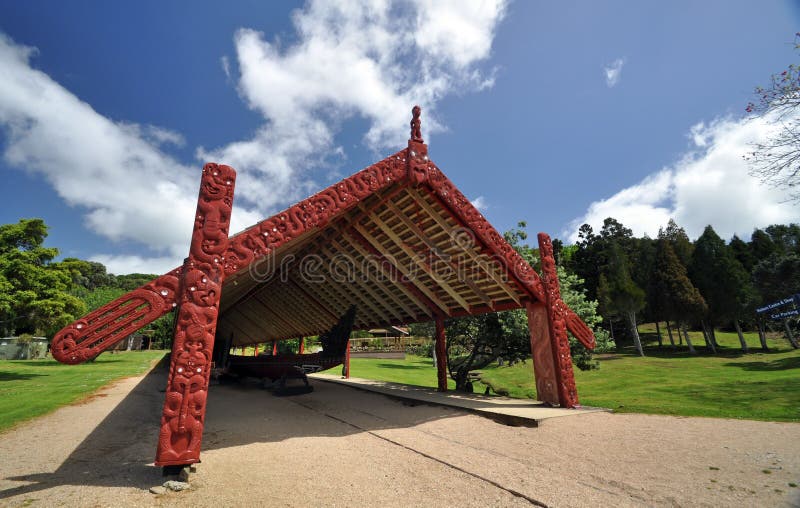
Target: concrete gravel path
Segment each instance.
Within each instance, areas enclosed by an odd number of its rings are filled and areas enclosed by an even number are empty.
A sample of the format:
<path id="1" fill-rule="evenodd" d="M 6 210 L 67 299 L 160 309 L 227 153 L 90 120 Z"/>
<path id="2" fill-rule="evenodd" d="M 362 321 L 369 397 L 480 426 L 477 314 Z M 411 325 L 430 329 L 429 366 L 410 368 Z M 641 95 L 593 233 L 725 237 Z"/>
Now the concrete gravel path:
<path id="1" fill-rule="evenodd" d="M 800 482 L 800 424 L 601 413 L 547 420 L 538 428 L 511 427 L 453 409 L 424 405 L 412 405 L 336 384 L 316 382 L 313 394 L 278 398 L 252 384 L 211 387 L 202 459 L 190 490 L 157 496 L 147 490 L 161 483 L 160 469 L 152 466 L 166 374 L 162 367 L 146 376 L 119 381 L 83 404 L 67 407 L 0 435 L 0 506 L 379 506 L 383 507 L 428 506 L 800 506 L 800 489 L 788 485 Z"/>

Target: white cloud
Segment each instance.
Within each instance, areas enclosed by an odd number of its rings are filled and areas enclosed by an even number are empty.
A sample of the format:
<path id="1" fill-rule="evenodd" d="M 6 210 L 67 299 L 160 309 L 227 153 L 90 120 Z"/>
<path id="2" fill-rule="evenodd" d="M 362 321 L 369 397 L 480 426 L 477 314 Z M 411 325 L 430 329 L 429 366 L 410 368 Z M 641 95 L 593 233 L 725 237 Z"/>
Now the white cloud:
<path id="1" fill-rule="evenodd" d="M 598 232 L 605 218 L 614 217 L 637 234 L 656 237 L 659 227 L 665 227 L 669 218 L 673 218 L 693 238 L 698 237 L 709 223 L 722 238 L 730 238 L 734 234 L 748 238 L 753 229 L 777 223 L 787 223 L 800 219 L 800 209 L 787 201 L 789 192 L 766 187 L 748 173 L 749 166 L 743 157 L 755 140 L 764 139 L 775 129 L 775 125 L 762 118 L 738 120 L 723 117 L 709 124 L 699 123 L 691 128 L 689 136 L 694 146 L 673 165 L 647 177 L 637 184 L 619 191 L 609 198 L 591 203 L 587 211 L 583 216 L 572 221 L 562 236 L 577 242 L 577 228 L 587 222 Z"/>
<path id="2" fill-rule="evenodd" d="M 471 204 L 477 209 L 482 212 L 486 212 L 484 211 L 488 208 L 488 204 L 486 201 L 485 197 L 481 195 L 477 197 L 473 200 L 471 200 Z"/>
<path id="3" fill-rule="evenodd" d="M 222 56 L 220 60 L 221 65 L 226 77 L 226 78 L 231 79 L 230 62 L 228 56 Z"/>
<path id="4" fill-rule="evenodd" d="M 181 134 L 156 126 L 109 120 L 45 74 L 29 65 L 37 50 L 17 44 L 0 32 L 0 125 L 6 134 L 4 157 L 9 164 L 43 176 L 67 203 L 85 210 L 86 227 L 112 240 L 133 240 L 149 248 L 149 256 L 96 254 L 93 258 L 107 263 L 114 272 L 157 272 L 165 266 L 177 266 L 186 254 L 196 200 L 199 173 L 202 162 L 217 161 L 237 168 L 237 197 L 230 229 L 236 232 L 319 188 L 307 171 L 313 167 L 335 174 L 346 153 L 334 142 L 343 122 L 351 117 L 365 119 L 369 126 L 363 140 L 372 150 L 397 149 L 405 144 L 411 105 L 420 104 L 424 109 L 423 126 L 426 137 L 442 127 L 435 119 L 436 102 L 449 93 L 483 89 L 493 84 L 491 69 L 486 76 L 477 65 L 489 57 L 495 29 L 505 13 L 505 0 L 475 2 L 414 0 L 393 3 L 374 0 L 312 2 L 292 15 L 297 34 L 296 43 L 285 47 L 253 29 L 239 29 L 235 35 L 237 66 L 223 56 L 220 61 L 227 78 L 233 80 L 246 105 L 262 114 L 264 122 L 250 138 L 209 149 L 197 147 L 198 162 L 186 165 L 168 153 L 169 147 L 186 144 Z"/>
<path id="5" fill-rule="evenodd" d="M 181 144 L 184 140 L 179 134 L 159 127 L 116 122 L 102 116 L 42 72 L 32 68 L 28 60 L 37 53 L 34 49 L 16 44 L 0 33 L 0 70 L 4 78 L 0 81 L 0 124 L 4 129 L 6 145 L 3 157 L 9 164 L 43 176 L 67 203 L 84 209 L 86 225 L 93 231 L 113 240 L 131 239 L 150 247 L 158 255 L 157 262 L 161 263 L 166 256 L 174 266 L 178 266 L 187 253 L 199 181 L 200 167 L 183 165 L 160 149 L 161 144 Z M 253 219 L 248 211 L 238 211 L 239 219 Z M 135 269 L 147 272 L 156 270 L 146 268 L 142 259 Z"/>
<path id="6" fill-rule="evenodd" d="M 621 77 L 621 72 L 625 62 L 625 58 L 618 58 L 610 64 L 604 67 L 604 71 L 606 80 L 607 87 L 611 88 L 618 84 Z"/>
<path id="7" fill-rule="evenodd" d="M 420 104 L 423 108 L 423 128 L 426 137 L 441 127 L 435 117 L 436 102 L 447 94 L 481 89 L 492 85 L 492 77 L 483 75 L 476 65 L 489 57 L 495 29 L 505 12 L 505 2 L 501 0 L 477 2 L 415 0 L 395 3 L 367 0 L 356 2 L 342 1 L 314 1 L 292 14 L 298 41 L 288 47 L 267 39 L 263 33 L 247 28 L 239 29 L 234 37 L 239 68 L 238 91 L 248 106 L 262 115 L 265 122 L 250 138 L 211 149 L 199 148 L 198 158 L 224 161 L 238 169 L 240 176 L 239 195 L 257 204 L 264 213 L 302 197 L 317 187 L 306 172 L 309 167 L 334 167 L 343 160 L 341 149 L 335 145 L 335 137 L 343 121 L 355 117 L 366 119 L 370 127 L 363 138 L 367 146 L 376 151 L 405 145 L 411 105 Z"/>
<path id="8" fill-rule="evenodd" d="M 141 273 L 149 274 L 150 273 L 159 274 L 166 273 L 182 263 L 176 263 L 174 256 L 148 257 L 147 258 L 135 255 L 116 255 L 98 254 L 90 257 L 90 261 L 102 263 L 107 269 L 108 273 L 118 274 Z"/>

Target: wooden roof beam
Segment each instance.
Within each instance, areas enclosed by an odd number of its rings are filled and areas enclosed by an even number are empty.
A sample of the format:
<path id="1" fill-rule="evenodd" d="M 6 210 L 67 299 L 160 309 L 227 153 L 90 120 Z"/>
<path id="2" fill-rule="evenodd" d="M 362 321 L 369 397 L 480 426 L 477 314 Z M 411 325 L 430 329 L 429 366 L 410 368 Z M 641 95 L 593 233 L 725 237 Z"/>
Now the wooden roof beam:
<path id="1" fill-rule="evenodd" d="M 354 268 L 363 278 L 379 287 L 383 293 L 387 295 L 394 303 L 396 305 L 404 310 L 409 317 L 415 316 L 416 314 L 412 308 L 404 302 L 389 288 L 382 285 L 370 274 L 368 268 L 366 271 L 363 267 L 359 267 L 354 256 L 353 260 Z M 337 247 L 341 251 L 347 251 L 346 247 L 335 239 L 331 239 L 332 244 Z"/>
<path id="2" fill-rule="evenodd" d="M 226 305 L 223 311 L 246 300 L 252 291 L 259 292 L 259 286 L 263 286 L 273 280 L 275 273 L 282 265 L 284 259 L 288 256 L 300 251 L 303 248 L 316 239 L 318 230 L 313 230 L 306 233 L 300 238 L 284 246 L 279 247 L 277 250 L 271 250 L 265 254 L 263 254 L 258 258 L 262 260 L 271 255 L 275 265 L 267 281 L 261 282 L 256 281 L 254 286 L 245 290 L 242 294 L 237 296 L 238 291 L 234 288 L 238 287 L 242 278 L 251 277 L 249 270 L 241 270 L 237 273 L 231 276 L 226 277 L 224 288 L 223 295 L 229 292 L 233 294 L 231 303 L 227 305 L 227 299 L 223 299 Z M 248 284 L 243 281 L 242 285 Z M 252 263 L 257 263 L 260 261 L 255 261 Z"/>
<path id="3" fill-rule="evenodd" d="M 324 285 L 324 289 L 331 298 L 345 303 L 346 307 L 356 306 L 357 310 L 354 326 L 363 327 L 368 323 L 368 316 L 371 311 L 363 305 L 355 296 L 348 292 L 343 290 L 337 286 L 330 284 Z"/>
<path id="4" fill-rule="evenodd" d="M 354 305 L 359 309 L 356 314 L 356 321 L 362 323 L 358 326 L 365 326 L 368 321 L 364 313 L 365 309 L 364 308 L 363 302 L 350 292 L 343 290 L 330 279 L 327 284 L 321 284 L 319 287 L 320 291 L 326 294 L 335 301 L 343 301 L 347 302 L 347 306 Z"/>
<path id="5" fill-rule="evenodd" d="M 232 309 L 228 315 L 230 316 L 229 321 L 237 323 L 238 328 L 247 332 L 251 339 L 256 339 L 259 337 L 267 335 L 267 331 L 262 328 L 257 322 L 254 322 L 252 318 L 243 313 L 243 311 L 237 307 Z M 231 318 L 235 318 L 235 321 Z"/>
<path id="6" fill-rule="evenodd" d="M 504 290 L 506 294 L 518 304 L 522 304 L 517 292 L 508 283 L 508 281 L 499 276 L 491 266 L 477 254 L 470 250 L 465 248 L 464 250 L 486 273 L 490 277 Z M 408 189 L 409 194 L 415 202 L 419 204 L 437 223 L 440 227 L 452 237 L 453 232 L 457 229 L 449 225 L 427 201 L 416 190 Z"/>
<path id="7" fill-rule="evenodd" d="M 297 292 L 296 286 L 288 282 L 292 279 L 287 279 L 286 289 L 283 293 L 283 297 L 287 299 L 291 312 L 286 313 L 296 316 L 298 311 L 302 312 L 306 315 L 300 317 L 301 321 L 305 321 L 310 322 L 311 326 L 317 327 L 321 329 L 327 329 L 330 325 L 329 321 L 322 315 L 320 315 L 320 310 L 303 299 Z"/>
<path id="8" fill-rule="evenodd" d="M 385 310 L 381 308 L 369 298 L 364 296 L 361 291 L 353 291 L 342 287 L 342 285 L 335 281 L 329 272 L 329 279 L 326 284 L 331 289 L 341 297 L 348 300 L 360 310 L 362 314 L 369 309 L 372 312 L 379 316 L 383 316 L 386 314 Z"/>
<path id="9" fill-rule="evenodd" d="M 337 295 L 338 299 L 345 299 L 361 311 L 357 313 L 357 317 L 370 310 L 378 316 L 385 316 L 388 312 L 369 298 L 365 298 L 362 293 L 366 291 L 362 284 L 357 284 L 359 291 L 352 291 L 352 288 L 343 288 L 342 284 L 338 283 L 331 272 L 330 267 L 333 254 L 324 244 L 332 239 L 333 234 L 329 234 L 325 238 L 320 240 L 319 245 L 316 246 L 316 251 L 321 253 L 325 256 L 323 260 L 328 263 L 328 269 L 326 273 L 328 277 L 326 286 Z M 366 316 L 362 316 L 363 320 L 362 323 L 366 323 Z"/>
<path id="10" fill-rule="evenodd" d="M 469 310 L 470 306 L 468 302 L 446 281 L 439 278 L 427 264 L 419 260 L 416 253 L 407 246 L 392 229 L 381 220 L 375 213 L 368 215 L 368 218 L 396 245 L 420 268 L 460 305 L 464 310 Z"/>
<path id="11" fill-rule="evenodd" d="M 309 285 L 302 277 L 293 277 L 288 280 L 293 284 L 309 298 L 314 300 L 321 308 L 325 309 L 325 314 L 337 320 L 338 322 L 340 316 L 347 311 L 347 305 L 342 305 L 341 300 L 337 297 L 332 297 L 330 293 L 324 290 L 330 282 L 326 280 L 324 284 L 314 284 L 313 290 Z"/>
<path id="12" fill-rule="evenodd" d="M 349 237 L 347 233 L 339 231 L 343 238 L 347 240 L 349 244 L 353 246 L 363 257 L 363 259 L 368 260 L 385 276 L 386 272 L 383 266 L 374 259 L 375 255 L 372 251 L 368 250 L 364 244 L 353 238 Z M 429 318 L 433 316 L 430 306 L 420 299 L 417 292 L 412 291 L 407 285 L 400 283 L 395 286 L 403 292 L 415 306 L 422 310 Z M 410 312 L 411 317 L 417 314 Z M 391 281 L 391 275 L 386 279 Z"/>
<path id="13" fill-rule="evenodd" d="M 218 332 L 223 331 L 228 331 L 234 335 L 234 341 L 237 333 L 241 333 L 242 336 L 249 339 L 252 335 L 248 332 L 247 332 L 237 325 L 233 320 L 228 319 L 224 319 L 219 321 Z M 230 328 L 230 330 L 225 330 L 226 328 Z"/>
<path id="14" fill-rule="evenodd" d="M 257 296 L 256 299 L 259 303 L 262 309 L 273 317 L 273 324 L 279 333 L 288 333 L 300 331 L 296 325 L 288 321 L 270 306 L 270 304 Z"/>
<path id="15" fill-rule="evenodd" d="M 375 256 L 379 259 L 385 262 L 408 278 L 408 281 L 399 280 L 398 282 L 404 285 L 415 294 L 416 298 L 426 304 L 430 310 L 435 314 L 450 315 L 449 307 L 446 305 L 423 284 L 417 285 L 412 282 L 411 274 L 403 267 L 394 263 L 387 258 L 380 251 L 383 247 L 380 243 L 369 234 L 361 225 L 355 222 L 351 234 L 357 241 L 363 241 L 362 246 L 366 248 Z"/>
<path id="16" fill-rule="evenodd" d="M 461 274 L 461 268 L 456 261 L 450 260 L 451 256 L 440 249 L 411 219 L 392 202 L 387 202 L 387 208 L 399 218 L 411 232 L 428 247 L 428 251 L 446 263 L 449 264 L 456 274 Z M 469 277 L 459 277 L 456 279 L 467 285 L 486 305 L 491 305 L 492 301 L 485 292 L 478 287 Z"/>
<path id="17" fill-rule="evenodd" d="M 329 317 L 333 319 L 335 324 L 340 318 L 330 310 L 327 306 L 320 302 L 312 293 L 308 291 L 298 284 L 296 280 L 289 276 L 288 281 L 324 313 Z"/>
<path id="18" fill-rule="evenodd" d="M 272 308 L 275 307 L 280 308 L 280 306 L 276 306 L 269 293 L 260 293 L 253 298 L 260 303 L 263 307 L 268 308 L 271 315 L 277 318 L 280 322 L 289 327 L 287 331 L 294 334 L 303 333 L 309 329 L 308 324 L 298 323 L 292 316 L 285 314 L 281 314 Z"/>
<path id="19" fill-rule="evenodd" d="M 270 335 L 274 335 L 278 334 L 298 331 L 299 329 L 297 325 L 281 319 L 277 312 L 272 309 L 270 305 L 257 296 L 256 298 L 249 300 L 247 304 L 241 306 L 240 311 L 252 321 L 257 322 Z"/>
<path id="20" fill-rule="evenodd" d="M 363 283 L 363 278 L 361 283 L 357 282 L 355 283 L 359 288 L 361 290 L 369 294 L 372 299 L 373 300 L 365 299 L 370 302 L 375 301 L 377 305 L 381 305 L 384 309 L 380 312 L 384 314 L 388 311 L 388 313 L 393 315 L 396 319 L 402 319 L 401 315 L 397 313 L 391 305 L 387 305 L 384 298 L 376 294 L 375 290 L 371 287 L 369 283 Z M 330 258 L 328 262 L 332 262 L 333 255 L 329 249 L 323 247 L 322 252 L 326 254 Z"/>

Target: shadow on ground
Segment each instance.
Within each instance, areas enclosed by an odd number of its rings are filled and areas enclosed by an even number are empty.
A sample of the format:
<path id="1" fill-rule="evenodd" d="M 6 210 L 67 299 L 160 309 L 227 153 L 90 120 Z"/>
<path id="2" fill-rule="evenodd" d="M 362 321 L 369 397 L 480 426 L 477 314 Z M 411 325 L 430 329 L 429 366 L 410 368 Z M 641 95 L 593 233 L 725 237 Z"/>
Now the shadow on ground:
<path id="1" fill-rule="evenodd" d="M 718 347 L 716 354 L 702 344 L 694 344 L 696 353 L 690 353 L 686 345 L 678 345 L 674 346 L 667 344 L 660 347 L 655 344 L 643 344 L 643 350 L 646 357 L 670 359 L 679 358 L 699 358 L 706 357 L 727 358 L 731 359 L 749 357 L 755 354 L 762 355 L 772 355 L 785 353 L 791 350 L 784 348 L 772 348 L 766 351 L 751 347 L 748 353 L 744 353 L 739 347 L 723 346 Z M 638 353 L 633 346 L 624 345 L 609 353 L 600 353 L 595 356 L 604 361 L 614 360 L 631 357 L 639 357 Z"/>
<path id="2" fill-rule="evenodd" d="M 290 397 L 276 397 L 255 383 L 212 386 L 209 395 L 203 444 L 203 452 L 260 442 L 272 442 L 307 436 L 337 437 L 373 430 L 411 427 L 428 421 L 463 415 L 461 411 L 425 405 L 405 407 L 402 402 L 326 382 L 312 381 L 316 391 L 309 394 Z M 162 482 L 161 469 L 152 465 L 155 455 L 168 366 L 160 365 L 150 372 L 76 448 L 53 472 L 33 471 L 4 479 L 31 483 L 0 491 L 0 499 L 28 494 L 62 485 L 80 485 L 147 489 Z M 398 406 L 403 408 L 399 416 L 395 415 Z"/>
<path id="3" fill-rule="evenodd" d="M 800 357 L 785 357 L 772 361 L 768 360 L 747 362 L 736 362 L 726 363 L 725 366 L 737 367 L 747 371 L 775 371 L 800 368 Z"/>
<path id="4" fill-rule="evenodd" d="M 65 368 L 65 364 L 52 359 L 42 360 L 44 359 L 34 359 L 32 360 L 12 360 L 7 362 L 10 364 L 15 364 L 23 366 L 27 368 L 34 369 L 53 367 Z M 103 360 L 103 364 L 118 363 L 124 361 L 113 357 L 113 355 L 105 354 Z M 92 360 L 80 365 L 91 365 Z M 78 364 L 77 366 L 70 366 L 73 368 L 81 368 Z"/>
<path id="5" fill-rule="evenodd" d="M 29 380 L 33 378 L 43 376 L 44 374 L 21 373 L 17 372 L 6 372 L 0 371 L 0 382 L 6 381 Z"/>

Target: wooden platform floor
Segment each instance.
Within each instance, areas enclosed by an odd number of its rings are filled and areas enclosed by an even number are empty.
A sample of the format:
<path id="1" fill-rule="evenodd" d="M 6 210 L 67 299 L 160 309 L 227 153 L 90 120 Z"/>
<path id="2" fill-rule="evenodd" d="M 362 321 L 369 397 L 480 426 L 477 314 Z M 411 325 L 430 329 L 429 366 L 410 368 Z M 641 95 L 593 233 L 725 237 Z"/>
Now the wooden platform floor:
<path id="1" fill-rule="evenodd" d="M 308 375 L 311 379 L 340 384 L 362 390 L 381 394 L 413 404 L 426 404 L 450 407 L 464 410 L 507 425 L 531 427 L 537 427 L 545 420 L 553 418 L 580 415 L 599 412 L 612 412 L 608 409 L 584 406 L 571 409 L 552 407 L 544 403 L 528 399 L 516 399 L 505 397 L 462 393 L 451 391 L 443 393 L 430 388 L 358 378 L 345 379 L 339 376 L 322 373 Z"/>

